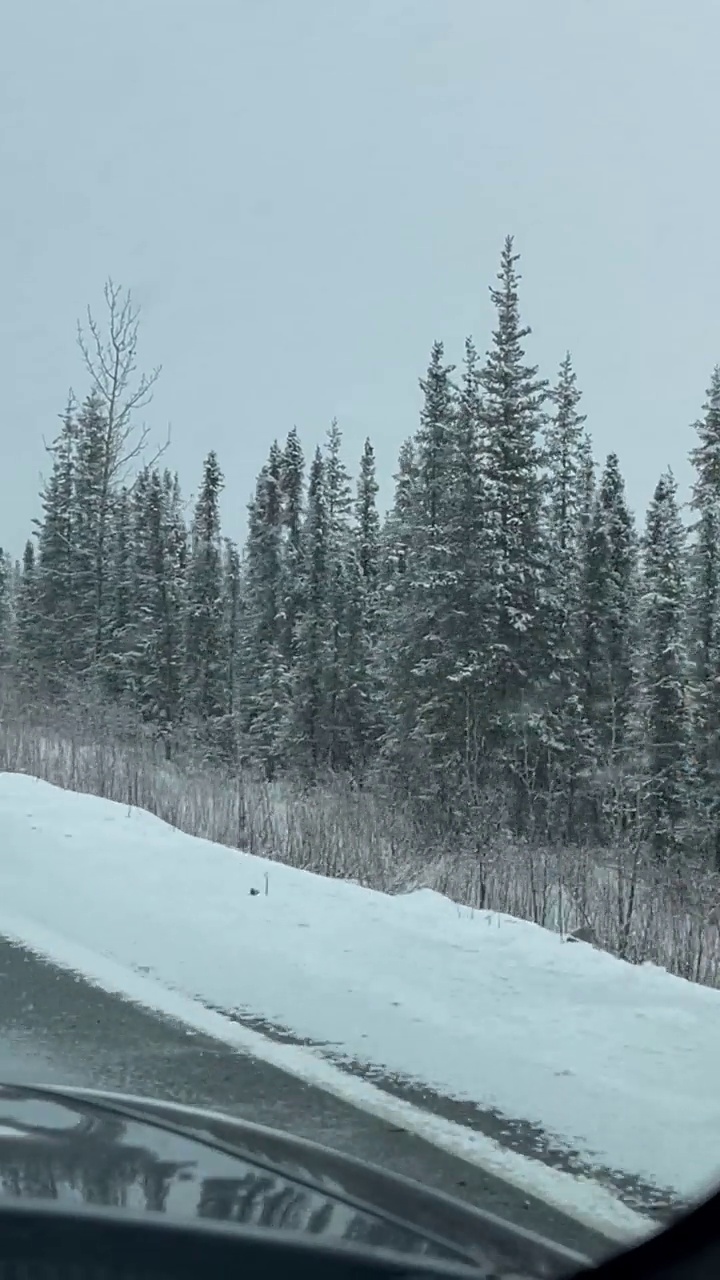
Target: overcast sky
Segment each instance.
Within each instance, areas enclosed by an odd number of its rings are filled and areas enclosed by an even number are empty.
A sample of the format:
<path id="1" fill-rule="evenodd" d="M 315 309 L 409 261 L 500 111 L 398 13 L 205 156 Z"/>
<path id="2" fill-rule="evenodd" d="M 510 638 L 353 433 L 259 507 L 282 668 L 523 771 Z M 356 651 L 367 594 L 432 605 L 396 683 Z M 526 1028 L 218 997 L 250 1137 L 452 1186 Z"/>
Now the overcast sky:
<path id="1" fill-rule="evenodd" d="M 718 171 L 720 4 L 715 0 L 314 0 L 22 0 L 0 14 L 0 542 L 19 554 L 36 512 L 45 438 L 52 438 L 70 386 L 86 392 L 74 329 L 88 302 L 100 316 L 106 276 L 131 289 L 142 310 L 141 360 L 164 368 L 147 420 L 159 439 L 172 426 L 171 462 L 192 494 L 207 450 L 215 447 L 226 476 L 225 532 L 242 535 L 248 498 L 272 440 L 296 424 L 309 452 L 337 414 L 353 466 L 366 434 L 374 441 L 386 501 L 401 441 L 416 428 L 421 375 L 435 337 L 459 360 L 466 333 L 485 351 L 492 319 L 488 295 L 505 234 L 513 233 L 521 255 L 523 316 L 533 329 L 527 352 L 551 378 L 567 347 L 572 351 L 598 456 L 618 451 L 633 505 L 641 516 L 660 471 L 669 464 L 686 485 L 688 452 L 713 365 L 720 359 L 720 178 Z"/>

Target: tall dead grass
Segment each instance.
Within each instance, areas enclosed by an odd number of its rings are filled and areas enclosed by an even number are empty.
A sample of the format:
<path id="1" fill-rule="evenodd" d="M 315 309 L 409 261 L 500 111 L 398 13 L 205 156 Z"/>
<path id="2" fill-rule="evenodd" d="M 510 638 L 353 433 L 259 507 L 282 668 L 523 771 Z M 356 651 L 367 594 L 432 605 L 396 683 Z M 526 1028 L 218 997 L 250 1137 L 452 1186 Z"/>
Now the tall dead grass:
<path id="1" fill-rule="evenodd" d="M 123 747 L 105 735 L 90 741 L 71 731 L 60 732 L 4 716 L 0 720 L 0 771 L 29 774 L 66 789 L 140 807 L 188 834 L 264 856 L 320 875 L 346 879 L 385 893 L 396 894 L 424 888 L 435 890 L 461 905 L 507 913 L 568 935 L 581 927 L 603 948 L 634 963 L 651 962 L 698 983 L 720 986 L 720 948 L 712 908 L 717 903 L 717 878 L 695 867 L 683 878 L 676 868 L 662 878 L 645 863 L 636 848 L 619 846 L 612 855 L 588 848 L 546 848 L 492 834 L 466 849 L 430 841 L 406 811 L 373 791 L 355 788 L 347 779 L 334 778 L 312 788 L 290 781 L 268 783 L 246 772 L 232 779 L 212 768 L 169 763 L 151 743 Z"/>

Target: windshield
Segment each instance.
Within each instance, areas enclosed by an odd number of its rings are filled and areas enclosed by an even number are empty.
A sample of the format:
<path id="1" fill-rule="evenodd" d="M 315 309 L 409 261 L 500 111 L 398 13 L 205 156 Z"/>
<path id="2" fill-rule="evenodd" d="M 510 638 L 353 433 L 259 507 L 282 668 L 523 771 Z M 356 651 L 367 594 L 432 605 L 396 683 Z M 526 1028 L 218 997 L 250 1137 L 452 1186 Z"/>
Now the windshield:
<path id="1" fill-rule="evenodd" d="M 82 1085 L 213 1108 L 357 1155 L 596 1258 L 655 1229 L 720 1181 L 716 1066 L 720 1050 L 720 354 L 714 305 L 720 268 L 714 186 L 717 6 L 619 3 L 333 0 L 129 0 L 121 8 L 40 0 L 4 15 L 0 57 L 2 303 L 0 466 L 0 1080 Z"/>

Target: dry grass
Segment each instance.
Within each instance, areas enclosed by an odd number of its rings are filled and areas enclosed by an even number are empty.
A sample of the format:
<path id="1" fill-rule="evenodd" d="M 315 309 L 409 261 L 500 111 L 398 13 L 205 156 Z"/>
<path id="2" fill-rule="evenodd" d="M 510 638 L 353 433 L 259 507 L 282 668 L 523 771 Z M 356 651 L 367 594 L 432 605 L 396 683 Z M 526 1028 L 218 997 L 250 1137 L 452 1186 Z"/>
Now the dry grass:
<path id="1" fill-rule="evenodd" d="M 720 953 L 717 927 L 710 922 L 710 910 L 717 900 L 717 878 L 695 869 L 684 877 L 652 874 L 636 849 L 619 847 L 612 858 L 591 849 L 534 847 L 499 836 L 485 838 L 472 851 L 431 845 L 405 812 L 369 790 L 359 790 L 346 780 L 336 778 L 310 789 L 288 781 L 271 784 L 245 773 L 232 780 L 213 769 L 169 764 L 151 744 L 120 746 L 101 734 L 96 742 L 23 723 L 16 717 L 0 719 L 0 770 L 37 776 L 63 788 L 141 807 L 186 833 L 257 854 L 325 876 L 348 879 L 388 894 L 430 888 L 461 904 L 508 913 L 563 933 L 588 925 L 601 946 L 636 963 L 651 962 L 696 982 L 720 986 Z"/>

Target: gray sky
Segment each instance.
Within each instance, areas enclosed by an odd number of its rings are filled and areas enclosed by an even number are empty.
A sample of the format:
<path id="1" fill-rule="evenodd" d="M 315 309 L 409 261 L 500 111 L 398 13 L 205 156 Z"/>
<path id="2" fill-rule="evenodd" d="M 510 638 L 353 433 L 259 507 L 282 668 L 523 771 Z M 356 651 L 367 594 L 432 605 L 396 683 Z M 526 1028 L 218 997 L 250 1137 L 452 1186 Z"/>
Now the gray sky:
<path id="1" fill-rule="evenodd" d="M 0 28 L 0 541 L 18 554 L 37 510 L 38 477 L 47 464 L 41 439 L 53 437 L 69 386 L 86 391 L 74 329 L 88 302 L 100 316 L 105 277 L 131 288 L 143 314 L 141 361 L 164 368 L 147 420 L 159 438 L 172 423 L 171 460 L 189 496 L 208 448 L 216 447 L 226 476 L 225 532 L 242 535 L 247 500 L 272 440 L 296 423 L 309 452 L 337 414 L 352 467 L 367 434 L 375 443 L 386 502 L 400 442 L 416 428 L 420 376 L 436 336 L 458 360 L 468 332 L 484 352 L 492 319 L 488 295 L 505 234 L 511 232 L 522 255 L 524 319 L 533 326 L 528 352 L 551 377 L 567 347 L 573 354 L 598 457 L 618 451 L 633 504 L 641 514 L 661 469 L 670 464 L 686 485 L 688 451 L 713 364 L 720 359 L 720 180 L 718 168 L 720 5 L 714 0 L 306 0 L 28 0 L 2 6 Z"/>

